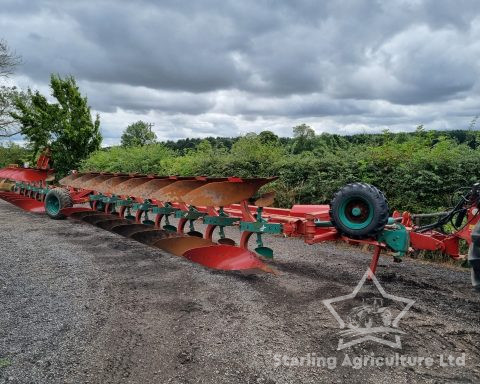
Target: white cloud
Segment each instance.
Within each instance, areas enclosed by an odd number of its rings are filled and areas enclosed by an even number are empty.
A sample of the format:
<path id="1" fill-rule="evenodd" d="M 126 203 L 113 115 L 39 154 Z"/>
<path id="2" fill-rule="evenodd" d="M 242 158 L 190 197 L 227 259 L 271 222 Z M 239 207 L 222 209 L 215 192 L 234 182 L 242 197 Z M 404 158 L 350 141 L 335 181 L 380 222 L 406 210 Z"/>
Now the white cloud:
<path id="1" fill-rule="evenodd" d="M 233 136 L 251 131 L 271 130 L 281 135 L 290 135 L 292 126 L 305 122 L 312 125 L 317 132 L 338 132 L 344 134 L 379 131 L 386 128 L 396 131 L 414 129 L 417 124 L 424 124 L 429 128 L 465 128 L 473 117 L 480 113 L 479 57 L 480 51 L 480 5 L 477 1 L 441 2 L 430 0 L 375 2 L 360 0 L 352 2 L 298 0 L 294 2 L 274 3 L 249 0 L 243 2 L 203 0 L 194 3 L 143 1 L 61 2 L 45 0 L 36 2 L 3 0 L 0 21 L 1 36 L 23 57 L 23 64 L 9 82 L 24 88 L 29 86 L 49 96 L 48 84 L 50 72 L 75 76 L 83 93 L 87 95 L 94 112 L 100 113 L 106 146 L 117 143 L 123 130 L 128 124 L 141 119 L 155 124 L 154 129 L 160 139 L 175 139 L 184 137 Z"/>

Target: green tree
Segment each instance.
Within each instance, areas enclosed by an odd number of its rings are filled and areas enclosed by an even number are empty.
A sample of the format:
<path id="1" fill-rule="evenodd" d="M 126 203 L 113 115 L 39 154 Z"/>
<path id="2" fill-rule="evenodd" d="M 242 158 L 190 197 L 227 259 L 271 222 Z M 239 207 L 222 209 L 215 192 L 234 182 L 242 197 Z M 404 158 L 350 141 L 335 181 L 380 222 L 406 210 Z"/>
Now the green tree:
<path id="1" fill-rule="evenodd" d="M 137 121 L 127 127 L 121 137 L 121 142 L 122 146 L 126 147 L 139 146 L 143 146 L 155 143 L 157 137 L 151 129 L 151 124 L 141 121 Z"/>
<path id="2" fill-rule="evenodd" d="M 22 98 L 25 100 L 27 96 L 24 92 L 22 92 L 15 87 L 0 86 L 0 138 L 12 137 L 20 133 L 21 127 L 15 119 L 11 115 L 15 110 L 15 100 Z"/>
<path id="3" fill-rule="evenodd" d="M 293 153 L 297 154 L 306 151 L 310 151 L 313 149 L 315 142 L 315 131 L 309 126 L 305 124 L 301 124 L 293 128 L 294 141 L 292 149 Z"/>
<path id="4" fill-rule="evenodd" d="M 15 54 L 8 46 L 7 42 L 0 38 L 0 77 L 5 77 L 13 73 L 14 68 L 21 62 L 20 57 Z"/>
<path id="5" fill-rule="evenodd" d="M 20 97 L 21 93 L 14 87 L 0 86 L 0 137 L 10 137 L 19 133 L 19 127 L 15 123 L 10 114 L 13 110 L 13 101 L 16 97 Z M 0 39 L 0 78 L 4 77 L 8 77 L 8 75 L 12 74 L 15 68 L 20 62 L 20 57 L 10 50 L 6 42 Z"/>
<path id="6" fill-rule="evenodd" d="M 17 144 L 11 142 L 7 142 L 9 143 L 0 144 L 0 168 L 10 164 L 22 165 L 27 161 L 30 156 L 30 154 L 27 149 Z"/>
<path id="7" fill-rule="evenodd" d="M 28 141 L 29 146 L 33 149 L 33 157 L 37 155 L 39 151 L 48 146 L 52 149 L 52 157 L 57 176 L 60 177 L 77 168 L 83 160 L 89 157 L 89 155 L 100 148 L 102 138 L 99 130 L 100 124 L 99 115 L 93 120 L 86 96 L 82 97 L 74 78 L 70 76 L 63 79 L 56 75 L 51 75 L 51 83 L 52 95 L 58 103 L 49 103 L 47 99 L 37 91 L 33 92 L 29 90 L 26 98 L 16 97 L 15 102 L 16 111 L 10 114 L 21 124 L 21 133 Z"/>
<path id="8" fill-rule="evenodd" d="M 258 137 L 261 143 L 264 144 L 273 144 L 278 142 L 279 138 L 276 134 L 271 131 L 267 130 L 259 133 Z"/>
<path id="9" fill-rule="evenodd" d="M 117 146 L 106 149 L 102 149 L 95 152 L 86 160 L 82 164 L 81 170 L 92 171 L 123 172 L 133 173 L 135 172 L 167 175 L 172 173 L 170 164 L 175 155 L 174 151 L 159 143 L 148 146 L 127 147 Z"/>

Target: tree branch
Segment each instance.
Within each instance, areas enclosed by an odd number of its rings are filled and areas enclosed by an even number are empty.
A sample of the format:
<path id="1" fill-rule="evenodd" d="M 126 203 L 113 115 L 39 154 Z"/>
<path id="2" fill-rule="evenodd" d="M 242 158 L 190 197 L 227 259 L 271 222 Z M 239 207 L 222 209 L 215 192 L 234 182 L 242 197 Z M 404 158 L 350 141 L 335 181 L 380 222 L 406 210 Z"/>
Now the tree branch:
<path id="1" fill-rule="evenodd" d="M 12 74 L 15 67 L 21 63 L 21 58 L 14 52 L 10 50 L 7 44 L 4 40 L 0 40 L 0 77 L 8 77 L 8 75 Z"/>
<path id="2" fill-rule="evenodd" d="M 11 137 L 21 133 L 21 131 L 16 131 L 18 132 L 10 133 L 0 133 L 0 137 L 5 138 Z"/>

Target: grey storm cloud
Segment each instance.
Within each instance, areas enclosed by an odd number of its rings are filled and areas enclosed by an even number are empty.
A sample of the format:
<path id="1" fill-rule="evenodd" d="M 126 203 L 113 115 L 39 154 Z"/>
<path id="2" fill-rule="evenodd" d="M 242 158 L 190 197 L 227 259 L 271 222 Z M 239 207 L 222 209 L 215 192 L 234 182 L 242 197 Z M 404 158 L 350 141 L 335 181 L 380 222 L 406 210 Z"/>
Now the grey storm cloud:
<path id="1" fill-rule="evenodd" d="M 140 118 L 154 122 L 157 133 L 162 138 L 210 135 L 235 135 L 250 130 L 270 129 L 288 135 L 292 126 L 307 121 L 318 131 L 350 133 L 384 129 L 407 130 L 422 122 L 431 128 L 463 128 L 479 112 L 480 2 L 473 0 L 408 0 L 376 1 L 372 0 L 220 1 L 56 1 L 0 0 L 0 34 L 24 59 L 12 81 L 18 84 L 45 87 L 51 73 L 75 76 L 94 109 L 101 114 L 105 135 L 115 141 L 127 124 Z"/>

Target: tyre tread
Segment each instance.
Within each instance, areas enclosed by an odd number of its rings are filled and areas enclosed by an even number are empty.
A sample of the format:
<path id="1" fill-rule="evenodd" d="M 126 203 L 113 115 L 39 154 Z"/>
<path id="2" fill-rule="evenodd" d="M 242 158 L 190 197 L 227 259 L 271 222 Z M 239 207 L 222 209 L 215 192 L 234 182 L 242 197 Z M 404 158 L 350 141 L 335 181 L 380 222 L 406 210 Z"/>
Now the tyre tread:
<path id="1" fill-rule="evenodd" d="M 382 192 L 374 186 L 366 183 L 359 182 L 355 182 L 346 185 L 334 194 L 331 202 L 329 214 L 330 214 L 330 219 L 334 227 L 342 234 L 354 239 L 362 239 L 375 237 L 382 232 L 388 221 L 389 215 L 389 209 L 387 200 Z M 336 214 L 343 199 L 351 194 L 359 191 L 368 195 L 372 200 L 376 208 L 374 215 L 374 223 L 361 230 L 355 230 L 347 228 L 335 219 Z"/>
<path id="2" fill-rule="evenodd" d="M 48 195 L 53 194 L 59 199 L 60 205 L 60 210 L 64 208 L 72 207 L 73 205 L 73 201 L 71 196 L 68 190 L 63 188 L 54 188 L 48 192 L 45 198 L 45 206 L 46 204 Z M 46 211 L 48 216 L 53 219 L 56 220 L 64 219 L 66 215 L 63 215 L 59 210 L 58 214 L 54 215 L 49 214 L 47 210 Z"/>

